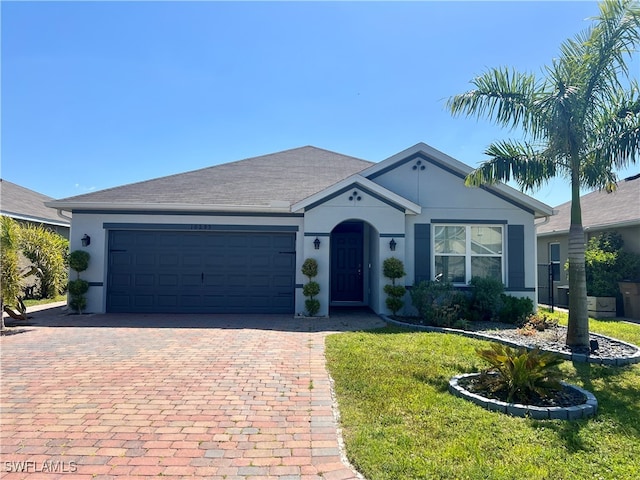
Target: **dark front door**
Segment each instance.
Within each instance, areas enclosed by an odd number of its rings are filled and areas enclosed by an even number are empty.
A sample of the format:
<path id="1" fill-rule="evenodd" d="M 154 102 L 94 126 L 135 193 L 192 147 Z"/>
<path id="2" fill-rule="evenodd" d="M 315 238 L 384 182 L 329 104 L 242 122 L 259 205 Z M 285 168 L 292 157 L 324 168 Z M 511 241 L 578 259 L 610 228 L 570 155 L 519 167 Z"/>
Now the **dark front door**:
<path id="1" fill-rule="evenodd" d="M 331 302 L 363 302 L 363 223 L 344 223 L 337 226 L 331 234 Z"/>

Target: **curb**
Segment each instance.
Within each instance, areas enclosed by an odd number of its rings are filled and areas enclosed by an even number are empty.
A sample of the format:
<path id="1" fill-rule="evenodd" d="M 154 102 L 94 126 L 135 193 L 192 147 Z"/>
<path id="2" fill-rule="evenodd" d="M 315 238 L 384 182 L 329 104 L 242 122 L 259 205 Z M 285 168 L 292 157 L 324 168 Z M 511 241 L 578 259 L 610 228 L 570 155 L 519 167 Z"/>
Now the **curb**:
<path id="1" fill-rule="evenodd" d="M 539 420 L 574 420 L 588 418 L 596 415 L 598 407 L 598 402 L 594 395 L 590 392 L 579 387 L 562 382 L 562 386 L 578 391 L 586 397 L 585 403 L 579 405 L 567 407 L 544 407 L 505 402 L 484 397 L 473 393 L 467 390 L 459 384 L 459 379 L 481 375 L 478 373 L 456 375 L 449 382 L 449 392 L 456 396 L 470 401 L 490 411 L 496 411 L 518 417 L 528 417 Z"/>

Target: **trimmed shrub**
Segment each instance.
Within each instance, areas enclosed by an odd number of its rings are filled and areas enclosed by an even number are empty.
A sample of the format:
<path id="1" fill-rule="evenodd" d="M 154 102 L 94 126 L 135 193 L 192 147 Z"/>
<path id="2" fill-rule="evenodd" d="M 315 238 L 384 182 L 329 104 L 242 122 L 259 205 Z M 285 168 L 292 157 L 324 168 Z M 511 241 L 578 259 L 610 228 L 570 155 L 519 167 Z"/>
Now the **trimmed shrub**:
<path id="1" fill-rule="evenodd" d="M 304 296 L 308 297 L 305 301 L 305 305 L 306 311 L 309 316 L 315 316 L 320 309 L 320 302 L 314 297 L 320 293 L 320 285 L 312 279 L 318 274 L 318 264 L 316 260 L 308 257 L 304 262 L 302 266 L 301 271 L 310 281 L 303 286 L 303 292 Z"/>
<path id="2" fill-rule="evenodd" d="M 517 325 L 522 325 L 526 322 L 528 317 L 534 312 L 534 305 L 532 300 L 527 297 L 519 297 L 503 294 L 501 296 L 501 308 L 498 317 L 501 322 Z"/>
<path id="3" fill-rule="evenodd" d="M 80 279 L 80 273 L 88 268 L 90 257 L 88 252 L 80 250 L 77 250 L 70 253 L 69 258 L 69 264 L 71 268 L 77 272 L 77 276 L 76 280 L 69 281 L 67 286 L 69 291 L 70 297 L 69 306 L 79 314 L 86 308 L 87 301 L 85 295 L 89 288 L 89 283 Z"/>
<path id="4" fill-rule="evenodd" d="M 396 285 L 396 280 L 405 276 L 404 266 L 402 261 L 394 257 L 384 259 L 383 266 L 383 275 L 388 278 L 393 282 L 384 286 L 384 291 L 387 295 L 386 306 L 391 310 L 394 315 L 403 308 L 404 302 L 402 299 L 406 293 L 406 288 L 402 285 Z"/>
<path id="5" fill-rule="evenodd" d="M 437 326 L 450 327 L 456 325 L 456 328 L 467 325 L 464 321 L 468 308 L 468 300 L 465 293 L 455 290 L 452 284 L 432 281 L 423 281 L 411 289 L 410 294 L 413 306 L 417 309 L 424 323 Z"/>
<path id="6" fill-rule="evenodd" d="M 471 290 L 471 320 L 484 320 L 488 321 L 498 319 L 499 313 L 502 307 L 502 295 L 504 291 L 504 286 L 501 281 L 490 277 L 473 277 L 469 283 Z"/>

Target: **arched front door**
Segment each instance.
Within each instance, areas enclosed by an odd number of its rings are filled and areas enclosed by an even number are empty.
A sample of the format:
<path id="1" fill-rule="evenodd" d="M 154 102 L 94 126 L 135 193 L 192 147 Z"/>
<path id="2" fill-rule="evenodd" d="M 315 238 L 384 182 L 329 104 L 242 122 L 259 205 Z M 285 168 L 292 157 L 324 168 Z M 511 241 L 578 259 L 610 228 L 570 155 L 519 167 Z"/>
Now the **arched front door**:
<path id="1" fill-rule="evenodd" d="M 360 303 L 364 301 L 364 222 L 352 222 L 344 222 L 335 227 L 331 234 L 331 303 Z"/>

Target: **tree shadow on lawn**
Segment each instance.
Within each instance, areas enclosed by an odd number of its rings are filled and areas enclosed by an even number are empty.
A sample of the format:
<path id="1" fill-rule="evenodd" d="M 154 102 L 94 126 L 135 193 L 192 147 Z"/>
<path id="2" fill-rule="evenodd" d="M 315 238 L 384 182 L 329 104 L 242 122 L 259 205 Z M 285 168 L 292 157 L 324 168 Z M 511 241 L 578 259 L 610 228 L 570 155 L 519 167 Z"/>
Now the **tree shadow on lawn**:
<path id="1" fill-rule="evenodd" d="M 574 377 L 581 380 L 584 388 L 594 394 L 598 401 L 598 413 L 596 417 L 582 420 L 557 422 L 552 423 L 541 421 L 534 422 L 536 427 L 552 429 L 562 438 L 570 452 L 591 449 L 584 442 L 584 437 L 580 432 L 591 422 L 599 422 L 612 433 L 632 438 L 638 438 L 640 434 L 640 377 L 635 387 L 620 386 L 621 376 L 626 374 L 633 375 L 632 370 L 639 367 L 632 365 L 617 367 L 574 362 L 575 373 Z M 600 382 L 602 386 L 595 384 Z"/>

